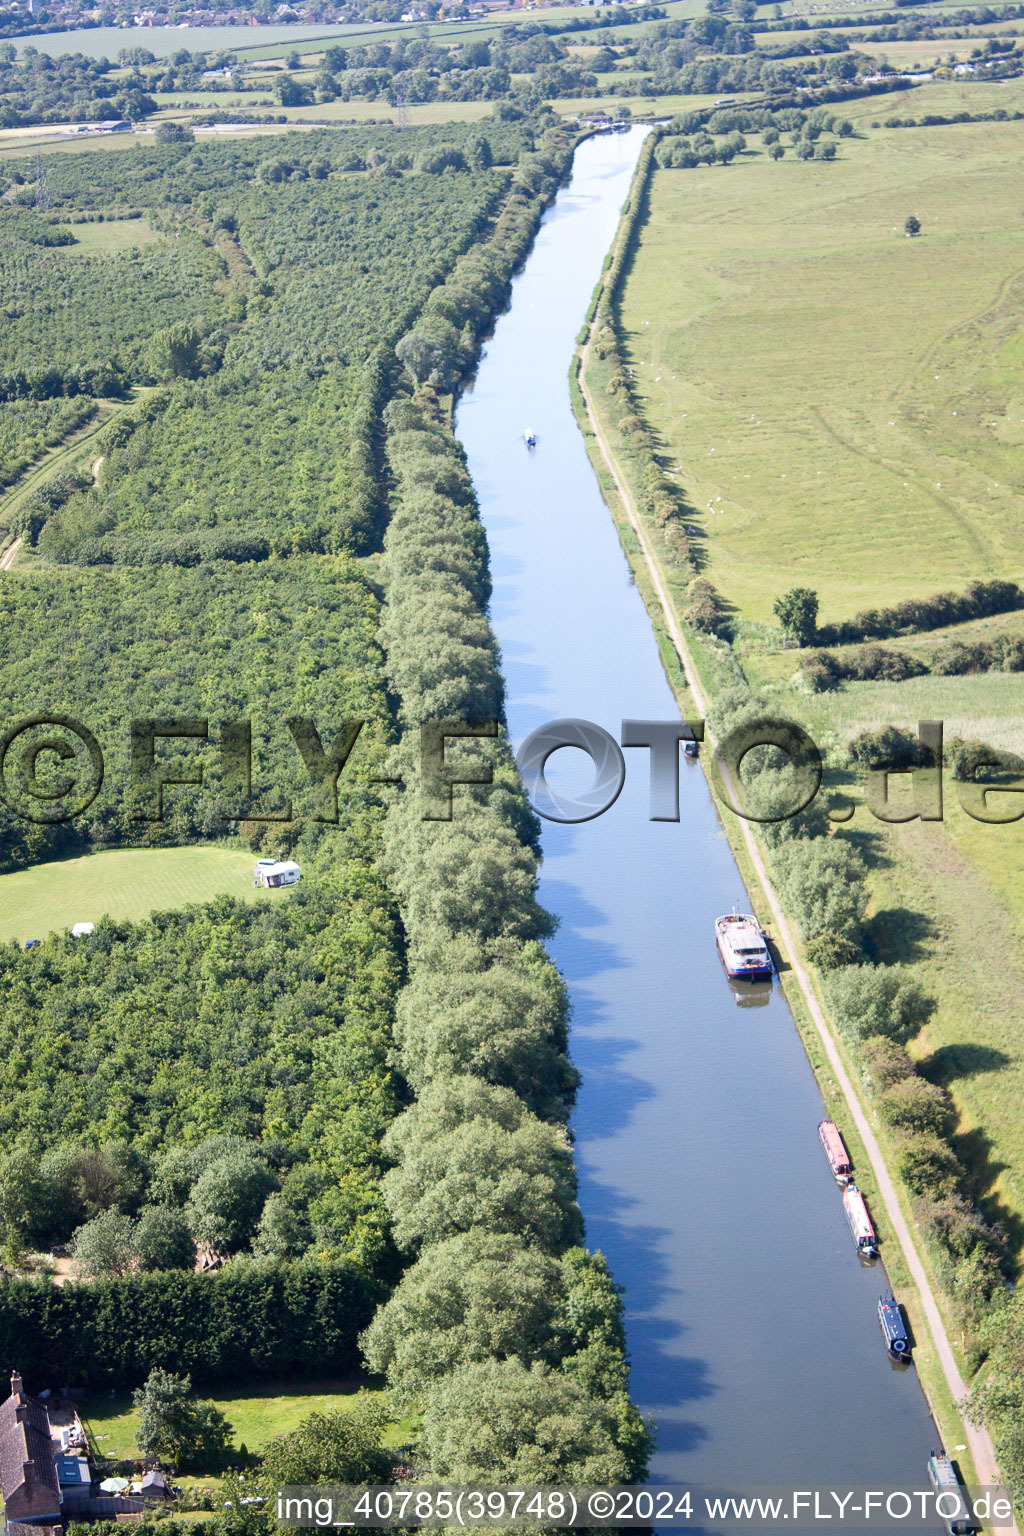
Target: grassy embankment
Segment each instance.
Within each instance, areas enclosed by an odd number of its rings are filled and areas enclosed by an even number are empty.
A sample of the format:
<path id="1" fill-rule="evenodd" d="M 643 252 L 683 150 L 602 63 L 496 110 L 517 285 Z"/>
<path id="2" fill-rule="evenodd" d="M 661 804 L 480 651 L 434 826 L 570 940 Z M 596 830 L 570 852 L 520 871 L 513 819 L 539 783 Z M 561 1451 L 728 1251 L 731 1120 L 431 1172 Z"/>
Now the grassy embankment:
<path id="1" fill-rule="evenodd" d="M 782 651 L 770 612 L 773 597 L 798 581 L 821 591 L 825 618 L 849 617 L 855 609 L 987 575 L 1020 576 L 1020 542 L 1008 516 L 1016 483 L 1012 455 L 1022 414 L 1013 422 L 1013 294 L 1022 242 L 1014 187 L 1024 135 L 1016 124 L 873 131 L 868 114 L 1014 108 L 1020 88 L 950 86 L 843 108 L 866 131 L 831 164 L 773 163 L 753 148 L 732 167 L 656 173 L 641 245 L 624 292 L 621 327 L 646 420 L 656 433 L 664 467 L 688 493 L 705 569 L 737 610 L 740 660 L 752 682 L 792 675 L 795 658 Z M 943 827 L 869 825 L 861 810 L 856 838 L 871 858 L 874 908 L 870 932 L 880 958 L 916 966 L 941 1005 L 916 1049 L 953 1094 L 961 1115 L 959 1152 L 981 1178 L 992 1211 L 1014 1226 L 1021 1208 L 1022 1130 L 1016 1108 L 1024 1081 L 1012 1025 L 1023 977 L 1018 964 L 995 971 L 991 949 L 1019 925 L 1020 855 L 1013 828 L 981 828 L 960 813 Z M 943 715 L 974 734 L 1005 720 L 1015 679 L 998 675 L 890 685 L 856 684 L 837 696 L 785 691 L 779 712 L 803 714 L 825 746 L 906 707 L 902 722 Z M 695 660 L 711 693 L 735 678 L 735 660 L 697 642 Z M 917 1358 L 934 1408 L 955 1434 L 952 1403 L 926 1347 Z M 828 1102 L 833 1091 L 795 988 L 787 988 Z M 685 572 L 662 566 L 677 611 L 684 605 Z M 925 239 L 907 242 L 900 230 L 909 211 L 923 218 Z M 600 403 L 603 363 L 594 355 L 587 376 Z M 636 558 L 636 536 L 619 521 L 627 549 Z M 753 871 L 733 837 L 748 884 Z"/>

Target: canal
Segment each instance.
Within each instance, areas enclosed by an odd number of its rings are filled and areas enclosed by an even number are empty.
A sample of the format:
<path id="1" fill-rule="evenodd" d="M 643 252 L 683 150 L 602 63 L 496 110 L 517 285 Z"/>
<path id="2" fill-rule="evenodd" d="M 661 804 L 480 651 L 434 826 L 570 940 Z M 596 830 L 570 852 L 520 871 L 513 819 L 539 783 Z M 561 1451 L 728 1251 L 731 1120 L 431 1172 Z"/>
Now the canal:
<path id="1" fill-rule="evenodd" d="M 584 1076 L 574 1125 L 588 1243 L 604 1250 L 625 1290 L 635 1399 L 658 1421 L 656 1480 L 911 1488 L 924 1486 L 926 1457 L 937 1438 L 915 1374 L 889 1365 L 875 1311 L 886 1281 L 880 1265 L 864 1269 L 855 1254 L 839 1196 L 815 1137 L 823 1103 L 787 1005 L 777 987 L 762 1005 L 741 1007 L 716 957 L 713 918 L 748 900 L 700 767 L 681 762 L 681 821 L 648 821 L 648 752 L 628 748 L 626 789 L 609 813 L 579 826 L 544 823 L 541 900 L 561 921 L 550 947 L 574 998 L 572 1053 Z M 592 138 L 577 150 L 573 177 L 548 214 L 457 417 L 489 537 L 494 583 L 492 619 L 503 653 L 510 731 L 516 746 L 534 726 L 564 716 L 591 720 L 618 737 L 622 718 L 678 718 L 651 627 L 587 457 L 570 405 L 568 372 L 575 339 L 616 227 L 645 130 Z M 591 782 L 590 760 L 571 748 L 555 755 L 549 777 L 568 790 Z M 527 426 L 538 434 L 533 453 L 522 441 Z"/>

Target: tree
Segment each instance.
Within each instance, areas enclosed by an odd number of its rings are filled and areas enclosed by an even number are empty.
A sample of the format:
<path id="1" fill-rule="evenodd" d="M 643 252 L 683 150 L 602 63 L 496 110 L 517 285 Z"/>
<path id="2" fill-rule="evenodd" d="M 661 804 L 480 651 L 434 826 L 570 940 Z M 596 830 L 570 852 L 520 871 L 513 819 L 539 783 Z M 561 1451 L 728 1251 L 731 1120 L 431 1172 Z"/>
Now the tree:
<path id="1" fill-rule="evenodd" d="M 517 1235 L 466 1232 L 427 1248 L 405 1274 L 360 1341 L 371 1369 L 387 1376 L 389 1385 L 403 1402 L 413 1401 L 454 1369 L 474 1361 L 509 1358 L 554 1360 L 554 1313 L 564 1281 L 558 1261 L 522 1243 Z"/>
<path id="2" fill-rule="evenodd" d="M 628 1482 L 630 1468 L 615 1439 L 613 1416 L 607 1403 L 592 1399 L 579 1383 L 538 1363 L 529 1368 L 517 1360 L 492 1360 L 466 1365 L 450 1374 L 431 1395 L 423 1417 L 423 1451 L 433 1477 L 461 1482 L 546 1484 Z"/>
<path id="3" fill-rule="evenodd" d="M 212 1164 L 202 1173 L 192 1189 L 186 1213 L 192 1231 L 198 1240 L 221 1252 L 234 1252 L 246 1246 L 254 1236 L 266 1199 L 278 1187 L 275 1175 L 261 1159 L 240 1152 Z"/>
<path id="4" fill-rule="evenodd" d="M 921 223 L 918 217 L 914 215 L 909 215 L 905 222 L 904 228 L 905 232 L 908 237 L 915 237 L 919 235 L 921 231 Z"/>
<path id="5" fill-rule="evenodd" d="M 805 938 L 812 939 L 827 931 L 855 939 L 867 907 L 864 865 L 858 854 L 848 843 L 835 838 L 818 838 L 790 840 L 776 853 L 774 862 L 786 899 Z M 865 1033 L 880 1033 L 885 1031 L 869 1030 Z"/>
<path id="6" fill-rule="evenodd" d="M 175 143 L 190 144 L 195 142 L 195 135 L 192 129 L 183 124 L 171 121 L 165 121 L 158 124 L 155 137 L 157 143 L 162 145 Z"/>
<path id="7" fill-rule="evenodd" d="M 387 1403 L 379 1393 L 359 1392 L 352 1405 L 344 1410 L 310 1414 L 294 1431 L 271 1440 L 264 1451 L 260 1475 L 262 1484 L 269 1497 L 280 1486 L 366 1483 L 371 1485 L 388 1482 L 392 1473 L 392 1457 L 382 1444 L 383 1431 L 388 1419 Z"/>
<path id="8" fill-rule="evenodd" d="M 889 1087 L 880 1097 L 878 1107 L 882 1118 L 891 1126 L 907 1132 L 928 1133 L 941 1138 L 950 1136 L 956 1122 L 956 1113 L 945 1090 L 914 1074 Z"/>
<path id="9" fill-rule="evenodd" d="M 805 161 L 810 160 L 814 157 L 814 144 L 809 138 L 800 138 L 796 143 L 795 149 L 798 158 Z"/>
<path id="10" fill-rule="evenodd" d="M 308 1220 L 291 1206 L 281 1193 L 275 1192 L 268 1197 L 263 1208 L 256 1237 L 253 1243 L 253 1252 L 258 1256 L 286 1259 L 302 1256 L 312 1239 Z"/>
<path id="11" fill-rule="evenodd" d="M 52 1183 L 42 1173 L 37 1155 L 26 1149 L 15 1149 L 0 1158 L 0 1239 L 9 1258 L 16 1259 L 27 1245 L 46 1233 L 52 1198 Z"/>
<path id="12" fill-rule="evenodd" d="M 224 1416 L 212 1402 L 191 1399 L 191 1379 L 158 1368 L 151 1371 L 144 1386 L 133 1393 L 133 1407 L 139 1421 L 134 1438 L 141 1452 L 170 1462 L 177 1471 L 186 1466 L 201 1471 L 215 1471 L 231 1440 L 233 1430 Z"/>
<path id="13" fill-rule="evenodd" d="M 201 337 L 195 326 L 185 323 L 170 326 L 153 334 L 148 351 L 148 360 L 153 373 L 158 380 L 165 381 L 174 378 L 196 378 L 200 370 Z"/>
<path id="14" fill-rule="evenodd" d="M 195 1246 L 186 1218 L 181 1211 L 168 1206 L 152 1205 L 144 1208 L 135 1227 L 134 1244 L 140 1269 L 147 1271 L 182 1269 L 192 1269 L 195 1261 Z"/>
<path id="15" fill-rule="evenodd" d="M 398 1244 L 406 1248 L 418 1241 L 434 1242 L 470 1229 L 518 1234 L 556 1252 L 579 1240 L 580 1217 L 575 1198 L 575 1172 L 565 1130 L 537 1120 L 510 1089 L 496 1087 L 469 1076 L 428 1083 L 417 1102 L 394 1121 L 385 1138 L 385 1151 L 400 1164 L 384 1176 L 383 1187 Z"/>
<path id="16" fill-rule="evenodd" d="M 295 107 L 311 104 L 315 98 L 313 88 L 297 81 L 287 72 L 276 81 L 275 88 L 281 105 L 287 107 Z"/>
<path id="17" fill-rule="evenodd" d="M 777 161 L 784 157 L 785 149 L 781 143 L 775 142 L 769 146 L 768 152 L 770 157 L 773 161 Z"/>
<path id="18" fill-rule="evenodd" d="M 811 588 L 795 587 L 774 601 L 773 610 L 787 636 L 801 646 L 813 644 L 817 633 L 818 595 Z"/>
<path id="19" fill-rule="evenodd" d="M 919 1032 L 934 1010 L 934 1004 L 917 982 L 897 966 L 862 966 L 841 967 L 830 974 L 826 983 L 826 993 L 840 1029 L 846 1034 L 855 1038 L 882 1036 L 902 1045 Z"/>
<path id="20" fill-rule="evenodd" d="M 122 1276 L 128 1274 L 135 1266 L 137 1258 L 134 1240 L 135 1223 L 130 1217 L 113 1208 L 100 1214 L 76 1230 L 71 1243 L 71 1255 L 75 1272 L 83 1278 L 96 1279 L 105 1276 Z"/>

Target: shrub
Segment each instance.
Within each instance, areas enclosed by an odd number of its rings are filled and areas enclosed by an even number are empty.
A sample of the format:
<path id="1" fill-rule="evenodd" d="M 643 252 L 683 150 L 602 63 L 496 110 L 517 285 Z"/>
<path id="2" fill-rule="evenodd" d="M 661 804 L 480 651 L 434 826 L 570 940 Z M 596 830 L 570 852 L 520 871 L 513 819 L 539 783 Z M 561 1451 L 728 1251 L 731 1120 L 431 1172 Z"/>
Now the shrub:
<path id="1" fill-rule="evenodd" d="M 847 746 L 847 752 L 853 761 L 873 770 L 884 769 L 895 770 L 912 768 L 918 765 L 920 757 L 920 749 L 917 737 L 909 731 L 893 726 L 887 726 L 877 730 L 867 730 L 857 735 Z"/>
<path id="2" fill-rule="evenodd" d="M 862 860 L 849 844 L 834 838 L 793 840 L 784 845 L 775 856 L 775 864 L 785 899 L 804 937 L 810 940 L 827 931 L 852 939 L 858 931 L 867 907 L 867 894 Z"/>
<path id="3" fill-rule="evenodd" d="M 904 1043 L 918 1033 L 932 1013 L 935 1005 L 918 983 L 899 967 L 865 966 L 841 968 L 830 975 L 826 984 L 826 993 L 840 1030 L 849 1037 L 859 1039 L 883 1035 L 894 1042 Z"/>
<path id="4" fill-rule="evenodd" d="M 945 1091 L 914 1074 L 887 1088 L 880 1096 L 878 1107 L 883 1119 L 894 1128 L 920 1134 L 928 1133 L 936 1137 L 948 1137 L 955 1124 L 956 1115 L 948 1095 Z"/>
<path id="5" fill-rule="evenodd" d="M 890 1087 L 915 1074 L 915 1068 L 904 1048 L 884 1035 L 865 1037 L 860 1049 L 860 1062 L 867 1072 L 875 1092 L 880 1094 Z"/>
<path id="6" fill-rule="evenodd" d="M 955 1193 L 965 1171 L 949 1146 L 938 1135 L 931 1132 L 915 1132 L 899 1138 L 897 1149 L 897 1164 L 901 1176 L 912 1193 L 919 1196 L 930 1193 L 934 1196 L 943 1196 Z"/>
<path id="7" fill-rule="evenodd" d="M 826 930 L 816 936 L 807 946 L 807 955 L 809 960 L 823 970 L 832 970 L 840 967 L 862 963 L 863 953 L 859 945 L 844 934 Z"/>
<path id="8" fill-rule="evenodd" d="M 706 577 L 697 577 L 688 585 L 688 603 L 683 613 L 684 620 L 703 632 L 715 635 L 720 633 L 723 625 L 724 615 L 719 594 L 711 582 Z"/>

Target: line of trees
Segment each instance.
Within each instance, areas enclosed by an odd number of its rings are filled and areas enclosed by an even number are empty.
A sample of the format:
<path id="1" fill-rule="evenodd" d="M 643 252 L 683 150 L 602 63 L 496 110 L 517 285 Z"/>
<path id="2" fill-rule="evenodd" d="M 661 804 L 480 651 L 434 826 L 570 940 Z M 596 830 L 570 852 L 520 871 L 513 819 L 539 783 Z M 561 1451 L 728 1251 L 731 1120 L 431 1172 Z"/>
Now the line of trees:
<path id="1" fill-rule="evenodd" d="M 416 1097 L 387 1133 L 385 1147 L 396 1162 L 383 1184 L 395 1240 L 413 1261 L 363 1337 L 368 1363 L 385 1374 L 398 1399 L 424 1407 L 420 1457 L 428 1474 L 462 1481 L 632 1479 L 646 1464 L 651 1434 L 629 1401 L 621 1297 L 601 1257 L 585 1252 L 567 1120 L 577 1077 L 567 1057 L 567 1007 L 563 984 L 540 946 L 552 923 L 536 900 L 538 830 L 503 738 L 462 744 L 465 760 L 494 779 L 457 790 L 452 821 L 423 821 L 430 800 L 407 792 L 385 819 L 384 860 L 407 934 L 409 981 L 400 998 L 395 1058 Z M 469 723 L 503 714 L 503 681 L 485 607 L 490 588 L 486 545 L 462 452 L 439 416 L 433 382 L 416 378 L 414 398 L 396 398 L 385 412 L 396 504 L 385 542 L 387 596 L 382 634 L 405 733 L 395 763 L 411 755 L 420 720 L 439 716 Z M 555 129 L 483 252 L 496 300 L 568 161 L 569 141 Z M 458 267 L 426 306 L 456 324 L 476 287 Z"/>
<path id="2" fill-rule="evenodd" d="M 365 1274 L 352 1264 L 314 1261 L 297 1262 L 266 1261 L 206 1275 L 180 1271 L 102 1280 L 90 1285 L 55 1286 L 34 1280 L 6 1279 L 0 1289 L 0 1347 L 6 1360 L 16 1361 L 31 1390 L 56 1379 L 75 1384 L 116 1387 L 140 1385 L 152 1369 L 172 1364 L 204 1382 L 266 1375 L 318 1376 L 349 1373 L 359 1365 L 358 1335 L 372 1314 L 373 1292 Z"/>

